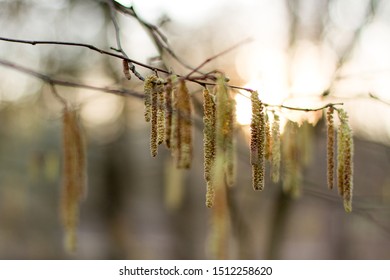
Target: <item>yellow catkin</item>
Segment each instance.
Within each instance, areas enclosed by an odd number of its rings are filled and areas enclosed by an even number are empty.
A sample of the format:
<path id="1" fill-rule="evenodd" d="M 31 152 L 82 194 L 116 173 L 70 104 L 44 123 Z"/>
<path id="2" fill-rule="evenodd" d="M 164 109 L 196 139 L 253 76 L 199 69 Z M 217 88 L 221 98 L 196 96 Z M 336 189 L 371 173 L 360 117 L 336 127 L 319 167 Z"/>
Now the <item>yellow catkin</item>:
<path id="1" fill-rule="evenodd" d="M 334 149 L 335 137 L 334 122 L 333 115 L 334 109 L 335 108 L 331 107 L 327 110 L 326 116 L 327 126 L 327 177 L 328 187 L 329 189 L 333 189 L 334 179 Z"/>
<path id="2" fill-rule="evenodd" d="M 236 178 L 236 161 L 234 132 L 235 120 L 235 114 L 236 116 L 235 107 L 235 101 L 232 97 L 230 100 L 230 104 L 228 112 L 229 120 L 228 119 L 229 125 L 229 132 L 226 143 L 226 149 L 225 153 L 226 155 L 225 164 L 226 182 L 228 186 L 233 186 L 235 182 Z"/>
<path id="3" fill-rule="evenodd" d="M 152 157 L 156 157 L 157 156 L 158 148 L 158 94 L 156 90 L 155 84 L 152 85 L 151 98 L 151 113 L 150 120 L 151 124 L 150 135 L 150 150 Z M 156 78 L 155 83 L 157 80 Z"/>
<path id="4" fill-rule="evenodd" d="M 217 86 L 215 87 L 216 103 L 216 155 L 220 154 L 224 154 L 225 166 L 225 177 L 228 185 L 230 186 L 234 184 L 235 178 L 235 149 L 234 140 L 235 106 L 235 101 L 229 93 L 226 83 L 226 78 L 222 74 L 217 81 Z"/>
<path id="5" fill-rule="evenodd" d="M 337 179 L 338 191 L 341 196 L 345 195 L 344 194 L 344 179 L 345 165 L 344 156 L 345 156 L 344 152 L 346 147 L 345 146 L 346 141 L 345 140 L 345 121 L 346 123 L 345 117 L 344 119 L 344 123 L 342 119 L 344 116 L 342 108 L 338 110 L 338 115 L 341 123 L 340 124 L 337 133 Z"/>
<path id="6" fill-rule="evenodd" d="M 338 115 L 340 120 L 340 124 L 338 129 L 337 158 L 338 160 L 337 165 L 338 187 L 340 195 L 342 195 L 344 202 L 344 207 L 346 212 L 352 212 L 352 202 L 353 180 L 353 140 L 352 131 L 349 125 L 347 113 L 342 109 L 338 109 Z"/>
<path id="7" fill-rule="evenodd" d="M 173 92 L 172 79 L 173 78 L 169 77 L 166 84 L 164 94 L 165 115 L 165 145 L 169 150 L 171 145 L 170 145 L 172 122 L 172 109 L 173 111 L 172 104 L 172 96 Z"/>
<path id="8" fill-rule="evenodd" d="M 271 177 L 273 182 L 275 183 L 279 182 L 280 176 L 280 169 L 281 155 L 280 148 L 281 150 L 280 131 L 280 123 L 279 116 L 275 114 L 274 114 L 273 118 L 274 116 L 272 127 L 272 143 L 273 141 L 272 147 L 271 168 Z"/>
<path id="9" fill-rule="evenodd" d="M 265 138 L 266 140 L 265 121 L 264 108 L 262 102 L 259 100 L 257 91 L 253 91 L 251 94 L 252 114 L 251 125 L 251 136 L 250 151 L 252 170 L 252 183 L 254 190 L 263 190 L 265 181 L 264 179 L 265 171 Z"/>
<path id="10" fill-rule="evenodd" d="M 131 80 L 131 76 L 129 66 L 127 61 L 125 60 L 121 61 L 123 62 L 123 71 L 126 78 L 126 79 Z"/>
<path id="11" fill-rule="evenodd" d="M 271 127 L 268 114 L 267 113 L 263 114 L 265 115 L 265 158 L 270 161 L 272 157 L 272 142 Z"/>
<path id="12" fill-rule="evenodd" d="M 144 86 L 144 111 L 145 109 L 144 114 L 145 120 L 150 123 L 152 111 L 152 94 L 154 89 L 154 85 L 157 79 L 158 79 L 156 75 L 152 74 L 154 75 L 150 75 L 145 79 Z"/>
<path id="13" fill-rule="evenodd" d="M 192 117 L 191 100 L 190 95 L 186 86 L 185 81 L 181 80 L 174 92 L 173 99 L 172 124 L 171 143 L 171 150 L 176 162 L 177 168 L 182 168 L 186 169 L 190 168 L 192 159 Z"/>
<path id="14" fill-rule="evenodd" d="M 214 204 L 215 194 L 215 190 L 212 181 L 207 181 L 206 184 L 207 184 L 206 191 L 206 205 L 208 208 L 212 208 Z"/>
<path id="15" fill-rule="evenodd" d="M 204 152 L 204 176 L 206 181 L 211 181 L 211 171 L 215 157 L 215 113 L 216 107 L 212 96 L 207 88 L 203 89 L 204 104 L 203 102 L 204 108 L 203 107 L 204 115 L 203 119 L 204 127 L 203 132 Z"/>
<path id="16" fill-rule="evenodd" d="M 63 114 L 63 169 L 63 178 L 61 198 L 61 218 L 65 233 L 65 246 L 68 251 L 75 251 L 77 242 L 76 241 L 77 237 L 76 233 L 79 216 L 79 205 L 80 201 L 86 192 L 86 159 L 84 142 L 76 111 L 67 107 L 65 107 Z"/>
<path id="17" fill-rule="evenodd" d="M 164 80 L 160 78 L 156 81 L 155 88 L 156 93 L 157 91 L 157 144 L 159 145 L 163 143 L 165 138 L 165 107 L 164 86 Z"/>

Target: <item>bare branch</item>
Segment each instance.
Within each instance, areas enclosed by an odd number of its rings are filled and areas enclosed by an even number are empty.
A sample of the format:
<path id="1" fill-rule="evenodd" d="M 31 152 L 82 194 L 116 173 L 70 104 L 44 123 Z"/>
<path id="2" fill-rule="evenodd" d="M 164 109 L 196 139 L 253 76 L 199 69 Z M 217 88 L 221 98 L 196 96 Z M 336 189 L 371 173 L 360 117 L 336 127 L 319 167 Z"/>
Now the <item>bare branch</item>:
<path id="1" fill-rule="evenodd" d="M 242 45 L 253 41 L 253 39 L 251 38 L 247 38 L 243 40 L 225 50 L 207 59 L 194 69 L 185 77 L 187 79 L 193 74 L 203 67 L 205 65 L 211 61 L 229 52 Z"/>
<path id="2" fill-rule="evenodd" d="M 321 107 L 315 108 L 302 108 L 294 107 L 283 105 L 271 105 L 264 103 L 265 106 L 272 107 L 277 107 L 290 110 L 301 111 L 308 112 L 319 111 L 327 108 L 336 106 L 340 105 L 340 106 L 345 104 L 340 102 L 338 103 L 329 103 Z"/>
<path id="3" fill-rule="evenodd" d="M 120 12 L 126 15 L 134 17 L 147 31 L 153 40 L 158 49 L 161 54 L 165 52 L 167 53 L 184 67 L 190 70 L 194 70 L 194 68 L 187 64 L 180 58 L 177 55 L 170 46 L 166 37 L 160 30 L 158 27 L 145 21 L 141 18 L 138 15 L 135 11 L 133 7 L 125 7 L 118 3 L 119 2 L 114 2 L 115 8 Z M 199 70 L 195 70 L 196 73 L 203 74 Z"/>
<path id="4" fill-rule="evenodd" d="M 60 96 L 56 89 L 54 84 L 52 83 L 50 83 L 51 90 L 53 94 L 59 102 L 63 104 L 64 107 L 67 107 L 67 102 L 64 98 Z"/>
<path id="5" fill-rule="evenodd" d="M 20 65 L 15 64 L 5 60 L 0 59 L 0 65 L 14 69 L 22 73 L 35 77 L 52 86 L 55 85 L 77 88 L 81 88 L 98 91 L 119 95 L 119 96 L 143 98 L 143 94 L 132 90 L 124 89 L 119 89 L 105 88 L 88 85 L 83 84 L 74 82 L 65 81 L 57 79 L 54 79 L 46 75 L 35 71 Z"/>
<path id="6" fill-rule="evenodd" d="M 121 53 L 122 53 L 122 55 L 128 59 L 130 58 L 128 56 L 122 47 L 121 42 L 120 32 L 120 28 L 115 15 L 115 8 L 114 4 L 112 0 L 107 0 L 107 3 L 109 7 L 110 11 L 111 19 L 113 23 L 115 30 L 116 39 L 117 43 L 117 49 L 114 49 L 117 51 Z M 137 78 L 143 81 L 145 80 L 143 76 L 137 71 L 136 71 L 135 67 L 133 63 L 129 61 L 126 62 L 129 64 L 129 70 L 132 71 Z"/>
<path id="7" fill-rule="evenodd" d="M 369 93 L 369 97 L 373 99 L 389 106 L 390 106 L 390 103 L 384 100 L 383 100 L 377 96 L 371 93 Z"/>
<path id="8" fill-rule="evenodd" d="M 110 56 L 122 59 L 128 61 L 129 63 L 133 63 L 142 67 L 149 69 L 153 71 L 158 71 L 163 73 L 170 74 L 167 70 L 162 69 L 154 67 L 148 65 L 134 60 L 119 54 L 111 52 L 106 51 L 98 48 L 92 45 L 88 44 L 72 42 L 56 41 L 42 41 L 26 40 L 14 39 L 10 38 L 0 37 L 0 41 L 4 41 L 9 42 L 26 44 L 37 45 L 53 45 L 74 46 L 88 48 L 88 49 Z"/>

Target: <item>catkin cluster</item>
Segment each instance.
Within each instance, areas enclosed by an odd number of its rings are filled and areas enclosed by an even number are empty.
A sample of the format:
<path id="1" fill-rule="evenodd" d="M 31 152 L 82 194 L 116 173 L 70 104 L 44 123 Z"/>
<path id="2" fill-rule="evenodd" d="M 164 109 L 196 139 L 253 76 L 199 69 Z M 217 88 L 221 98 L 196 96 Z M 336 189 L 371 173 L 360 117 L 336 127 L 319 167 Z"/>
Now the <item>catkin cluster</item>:
<path id="1" fill-rule="evenodd" d="M 76 233 L 79 215 L 79 204 L 81 200 L 86 194 L 86 182 L 87 178 L 86 173 L 86 159 L 84 142 L 81 129 L 79 123 L 77 113 L 75 110 L 65 106 L 62 119 L 63 125 L 63 132 L 62 136 L 63 142 L 63 180 L 61 198 L 61 218 L 65 233 L 65 246 L 68 251 L 74 251 L 76 247 L 76 241 L 77 237 Z"/>
<path id="2" fill-rule="evenodd" d="M 190 168 L 192 157 L 192 122 L 191 99 L 184 80 L 179 81 L 175 76 L 169 77 L 166 82 L 161 78 L 159 78 L 155 75 L 151 75 L 146 78 L 144 85 L 144 90 L 145 120 L 151 123 L 150 142 L 150 150 L 153 157 L 157 155 L 159 145 L 165 142 L 167 148 L 171 150 L 174 159 L 178 168 Z"/>
<path id="3" fill-rule="evenodd" d="M 235 147 L 233 133 L 234 135 L 235 115 L 235 102 L 228 90 L 225 77 L 222 75 L 217 79 L 217 84 L 214 88 L 214 92 L 213 96 L 206 88 L 203 92 L 204 98 L 204 161 L 204 175 L 207 183 L 206 202 L 207 207 L 213 207 L 214 197 L 218 193 L 217 188 L 225 185 L 232 186 L 235 180 Z"/>
<path id="4" fill-rule="evenodd" d="M 184 81 L 180 80 L 178 87 L 174 90 L 172 107 L 173 105 L 172 116 L 171 149 L 174 159 L 178 168 L 182 168 L 186 169 L 190 168 L 191 164 L 192 156 L 192 118 L 191 101 L 189 92 Z"/>
<path id="5" fill-rule="evenodd" d="M 265 157 L 266 129 L 264 107 L 262 103 L 259 99 L 257 91 L 252 91 L 251 93 L 252 115 L 250 127 L 251 128 L 250 151 L 250 160 L 252 167 L 252 183 L 254 190 L 263 190 L 264 186 L 265 179 Z"/>
<path id="6" fill-rule="evenodd" d="M 352 212 L 352 202 L 353 180 L 353 140 L 352 131 L 349 125 L 347 113 L 342 109 L 337 110 L 340 123 L 338 130 L 337 145 L 337 178 L 339 194 L 343 197 L 344 203 L 344 207 L 346 212 Z"/>

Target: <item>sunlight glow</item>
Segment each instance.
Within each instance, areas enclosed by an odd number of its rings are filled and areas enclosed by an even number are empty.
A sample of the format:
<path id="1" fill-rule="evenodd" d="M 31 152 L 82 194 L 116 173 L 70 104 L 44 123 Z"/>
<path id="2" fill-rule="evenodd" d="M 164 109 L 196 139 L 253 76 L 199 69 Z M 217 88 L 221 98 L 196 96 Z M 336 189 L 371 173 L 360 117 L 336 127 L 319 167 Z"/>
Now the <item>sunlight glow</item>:
<path id="1" fill-rule="evenodd" d="M 251 116 L 252 114 L 250 97 L 246 97 L 246 96 L 240 94 L 236 94 L 235 96 L 236 106 L 236 121 L 241 125 L 249 125 L 251 121 Z"/>

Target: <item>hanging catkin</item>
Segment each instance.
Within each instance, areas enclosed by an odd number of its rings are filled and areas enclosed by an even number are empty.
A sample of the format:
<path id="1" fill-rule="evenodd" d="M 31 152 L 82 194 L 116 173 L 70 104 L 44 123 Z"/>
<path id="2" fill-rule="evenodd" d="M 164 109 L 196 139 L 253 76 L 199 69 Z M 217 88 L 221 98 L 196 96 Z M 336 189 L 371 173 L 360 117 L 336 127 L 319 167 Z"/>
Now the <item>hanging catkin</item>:
<path id="1" fill-rule="evenodd" d="M 342 109 L 337 110 L 340 123 L 338 130 L 337 153 L 337 167 L 338 187 L 340 195 L 342 195 L 344 202 L 344 207 L 346 212 L 352 212 L 352 202 L 353 180 L 353 140 L 352 131 L 349 125 L 347 113 Z"/>
<path id="2" fill-rule="evenodd" d="M 212 168 L 214 163 L 215 157 L 215 131 L 216 119 L 215 121 L 216 113 L 216 107 L 212 96 L 206 87 L 203 91 L 204 102 L 203 105 L 204 116 L 203 119 L 204 127 L 203 131 L 204 153 L 204 176 L 207 184 L 206 195 L 206 207 L 212 207 L 214 199 L 214 188 L 212 182 Z"/>
<path id="3" fill-rule="evenodd" d="M 150 101 L 150 120 L 151 124 L 150 141 L 150 150 L 153 157 L 157 156 L 158 150 L 158 145 L 162 143 L 164 139 L 165 135 L 165 123 L 164 100 L 164 80 L 160 78 L 155 77 L 151 83 L 151 85 L 146 85 L 147 80 L 144 87 L 148 88 Z"/>
<path id="4" fill-rule="evenodd" d="M 204 115 L 203 120 L 204 124 L 204 128 L 203 132 L 204 136 L 204 173 L 206 181 L 211 181 L 211 170 L 215 157 L 215 113 L 216 107 L 212 96 L 207 88 L 203 89 L 204 103 Z"/>
<path id="5" fill-rule="evenodd" d="M 268 114 L 266 113 L 264 113 L 265 121 L 265 158 L 269 161 L 271 161 L 272 155 L 272 147 L 273 143 L 272 140 L 272 136 L 271 127 Z"/>
<path id="6" fill-rule="evenodd" d="M 178 87 L 174 90 L 173 99 L 172 123 L 171 144 L 171 150 L 176 162 L 177 168 L 183 168 L 187 169 L 191 167 L 192 153 L 192 119 L 191 100 L 190 95 L 187 88 L 184 80 L 180 80 Z"/>
<path id="7" fill-rule="evenodd" d="M 271 168 L 271 177 L 273 182 L 275 183 L 279 182 L 280 176 L 280 171 L 281 153 L 280 148 L 281 150 L 280 131 L 280 122 L 279 117 L 278 115 L 274 113 L 273 118 L 274 116 L 272 127 L 272 147 Z"/>
<path id="8" fill-rule="evenodd" d="M 216 155 L 220 154 L 224 156 L 225 170 L 225 175 L 226 181 L 229 186 L 233 186 L 235 179 L 235 149 L 234 140 L 233 133 L 234 135 L 235 112 L 235 102 L 231 95 L 229 94 L 225 78 L 222 74 L 217 80 L 217 84 L 215 88 L 216 102 L 216 136 L 215 134 L 216 142 Z"/>
<path id="9" fill-rule="evenodd" d="M 157 93 L 157 144 L 159 145 L 163 143 L 165 138 L 165 114 L 166 110 L 165 107 L 164 86 L 164 80 L 160 78 L 156 81 L 155 89 Z"/>
<path id="10" fill-rule="evenodd" d="M 158 147 L 157 140 L 158 131 L 157 128 L 157 102 L 158 98 L 157 93 L 154 88 L 154 85 L 151 94 L 151 116 L 150 123 L 151 121 L 150 140 L 150 149 L 152 157 L 154 157 L 157 155 L 157 151 Z"/>
<path id="11" fill-rule="evenodd" d="M 63 132 L 62 136 L 63 140 L 63 180 L 61 198 L 61 217 L 65 232 L 65 246 L 68 251 L 74 251 L 76 247 L 76 233 L 79 216 L 79 202 L 86 193 L 86 163 L 85 148 L 81 130 L 80 128 L 76 111 L 66 106 L 63 113 Z"/>
<path id="12" fill-rule="evenodd" d="M 334 109 L 335 108 L 331 107 L 327 110 L 326 116 L 327 124 L 327 177 L 328 187 L 329 189 L 333 189 L 334 179 L 334 148 L 335 138 L 334 121 L 333 117 Z"/>
<path id="13" fill-rule="evenodd" d="M 152 74 L 154 75 L 150 75 L 145 79 L 144 86 L 144 116 L 146 121 L 149 122 L 150 122 L 151 118 L 152 108 L 152 94 L 154 89 L 154 85 L 157 79 L 158 79 L 156 75 Z"/>
<path id="14" fill-rule="evenodd" d="M 250 161 L 252 166 L 252 183 L 254 190 L 263 190 L 264 186 L 265 160 L 265 139 L 266 135 L 265 126 L 265 121 L 264 110 L 262 102 L 259 100 L 257 91 L 252 91 L 251 94 L 252 114 L 251 123 L 250 127 L 251 127 L 250 157 Z"/>
<path id="15" fill-rule="evenodd" d="M 166 84 L 164 94 L 165 114 L 165 144 L 168 149 L 170 149 L 171 130 L 172 124 L 172 109 L 173 111 L 172 104 L 172 96 L 173 92 L 172 79 L 173 78 L 169 77 Z"/>

